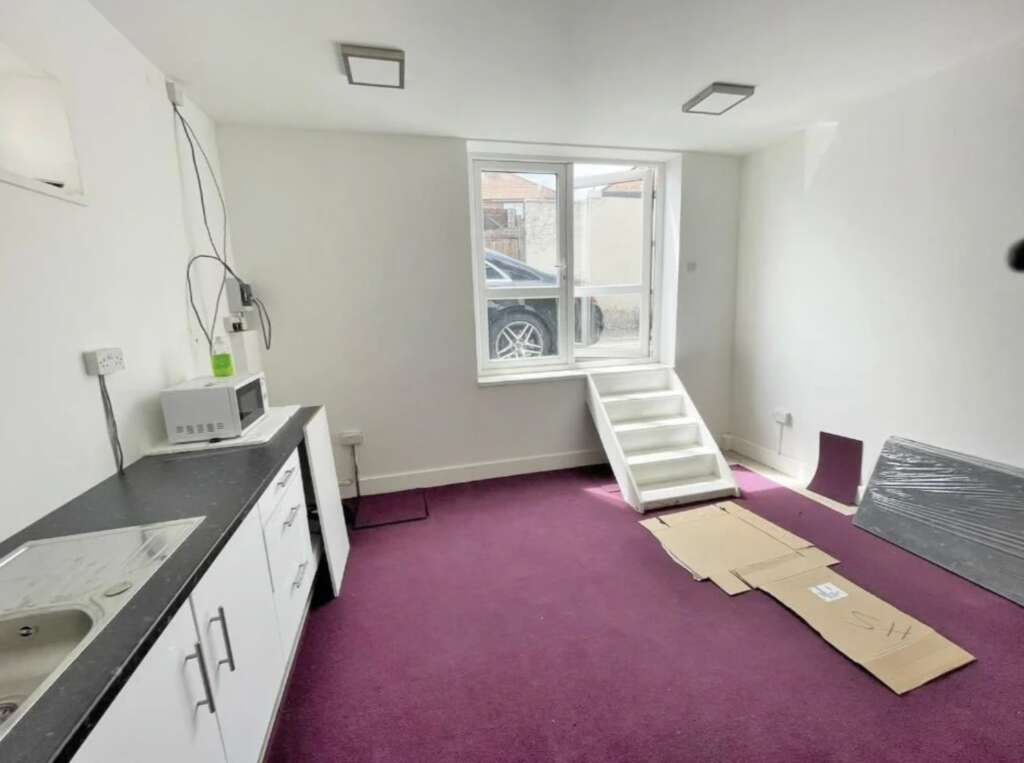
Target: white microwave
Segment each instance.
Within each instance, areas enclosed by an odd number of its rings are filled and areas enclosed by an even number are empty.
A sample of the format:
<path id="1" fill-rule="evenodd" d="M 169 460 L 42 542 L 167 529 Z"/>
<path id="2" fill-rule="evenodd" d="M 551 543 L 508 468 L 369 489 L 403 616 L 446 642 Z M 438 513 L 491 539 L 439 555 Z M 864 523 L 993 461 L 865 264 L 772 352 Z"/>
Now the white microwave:
<path id="1" fill-rule="evenodd" d="M 264 417 L 269 406 L 265 376 L 261 373 L 226 377 L 203 377 L 187 381 L 161 391 L 160 395 L 169 443 L 179 443 L 239 437 L 250 427 Z"/>

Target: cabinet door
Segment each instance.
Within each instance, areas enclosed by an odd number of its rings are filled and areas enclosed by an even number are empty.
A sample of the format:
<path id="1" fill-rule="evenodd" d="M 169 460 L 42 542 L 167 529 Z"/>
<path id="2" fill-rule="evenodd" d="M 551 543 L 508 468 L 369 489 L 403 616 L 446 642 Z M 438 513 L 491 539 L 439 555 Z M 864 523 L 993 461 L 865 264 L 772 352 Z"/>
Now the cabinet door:
<path id="1" fill-rule="evenodd" d="M 182 606 L 103 715 L 74 758 L 75 763 L 110 763 L 114 761 L 144 760 L 148 763 L 178 763 L 182 761 L 201 763 L 222 763 L 225 759 L 216 715 L 207 700 L 202 673 L 203 667 L 210 668 L 209 657 L 201 647 L 197 648 L 196 631 L 191 607 L 187 603 Z"/>
<path id="2" fill-rule="evenodd" d="M 278 692 L 284 676 L 284 661 L 272 594 L 266 554 L 258 512 L 254 508 L 245 519 L 192 593 L 191 599 L 202 646 L 209 657 L 211 677 L 228 763 L 249 763 L 258 760 L 271 720 Z"/>
<path id="3" fill-rule="evenodd" d="M 334 595 L 338 597 L 349 551 L 349 541 L 338 484 L 331 440 L 325 408 L 321 407 L 304 427 L 304 439 L 321 529 L 323 545 L 328 564 Z"/>

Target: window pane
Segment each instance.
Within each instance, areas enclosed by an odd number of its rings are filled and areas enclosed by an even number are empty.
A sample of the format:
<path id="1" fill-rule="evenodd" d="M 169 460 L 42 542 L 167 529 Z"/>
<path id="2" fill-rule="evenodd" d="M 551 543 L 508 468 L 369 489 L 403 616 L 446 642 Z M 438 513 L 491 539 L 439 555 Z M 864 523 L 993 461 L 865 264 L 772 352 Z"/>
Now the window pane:
<path id="1" fill-rule="evenodd" d="M 558 232 L 557 175 L 550 173 L 521 173 L 486 171 L 481 173 L 481 196 L 485 269 L 488 287 L 555 287 L 559 284 L 558 259 Z"/>
<path id="2" fill-rule="evenodd" d="M 635 356 L 645 349 L 641 347 L 641 302 L 640 294 L 618 294 L 576 298 L 576 356 L 581 357 L 602 357 Z"/>
<path id="3" fill-rule="evenodd" d="M 514 300 L 488 300 L 487 311 L 489 334 L 489 356 L 491 360 L 513 361 L 557 355 L 558 320 L 558 300 L 552 298 Z"/>
<path id="4" fill-rule="evenodd" d="M 643 182 L 640 178 L 615 180 L 615 173 L 620 174 L 629 168 L 621 167 L 614 168 L 596 165 L 576 165 L 574 170 L 576 179 L 574 194 L 574 279 L 577 286 L 641 284 L 644 260 L 644 215 Z M 605 174 L 597 174 L 596 170 L 606 170 Z"/>

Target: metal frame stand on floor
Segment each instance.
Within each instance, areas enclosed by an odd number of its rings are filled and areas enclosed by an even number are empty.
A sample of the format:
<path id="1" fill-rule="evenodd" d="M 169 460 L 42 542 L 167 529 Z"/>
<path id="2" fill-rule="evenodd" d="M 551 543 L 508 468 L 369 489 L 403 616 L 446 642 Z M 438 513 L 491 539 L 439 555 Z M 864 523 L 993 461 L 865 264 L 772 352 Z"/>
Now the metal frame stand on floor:
<path id="1" fill-rule="evenodd" d="M 354 500 L 347 502 L 343 502 L 345 509 L 351 508 L 351 515 L 350 528 L 355 531 L 395 525 L 425 520 L 430 517 L 426 494 L 426 490 L 421 489 L 420 494 L 422 499 L 424 512 L 422 516 L 411 517 L 368 524 L 358 525 L 358 515 L 362 497 L 360 484 L 358 463 L 355 445 L 351 445 L 354 479 L 356 490 L 356 495 Z"/>

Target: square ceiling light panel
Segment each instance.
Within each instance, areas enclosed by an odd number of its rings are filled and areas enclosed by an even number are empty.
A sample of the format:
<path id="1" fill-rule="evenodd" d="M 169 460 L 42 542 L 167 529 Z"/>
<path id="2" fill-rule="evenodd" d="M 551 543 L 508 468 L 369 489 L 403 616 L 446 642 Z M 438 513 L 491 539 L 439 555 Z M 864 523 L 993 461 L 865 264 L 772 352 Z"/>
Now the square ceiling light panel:
<path id="1" fill-rule="evenodd" d="M 715 82 L 685 103 L 682 108 L 683 112 L 718 116 L 723 114 L 751 96 L 755 90 L 755 86 Z"/>
<path id="2" fill-rule="evenodd" d="M 357 85 L 404 89 L 405 56 L 404 51 L 397 49 L 355 45 L 339 43 L 338 48 L 342 71 L 346 74 L 350 84 Z"/>

